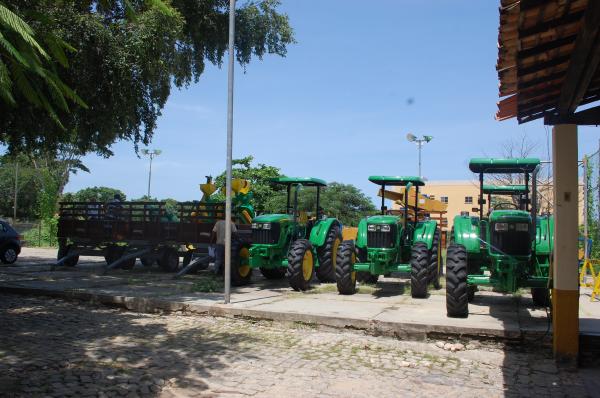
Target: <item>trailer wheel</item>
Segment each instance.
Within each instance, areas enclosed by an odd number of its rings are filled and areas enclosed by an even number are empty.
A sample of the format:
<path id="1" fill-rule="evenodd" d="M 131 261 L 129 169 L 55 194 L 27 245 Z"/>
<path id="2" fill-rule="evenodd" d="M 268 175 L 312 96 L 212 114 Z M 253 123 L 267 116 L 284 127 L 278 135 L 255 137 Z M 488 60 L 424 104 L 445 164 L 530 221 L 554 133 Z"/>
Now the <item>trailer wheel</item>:
<path id="1" fill-rule="evenodd" d="M 236 242 L 232 242 L 231 269 L 231 284 L 234 286 L 242 286 L 251 283 L 252 269 L 249 264 L 249 248 L 247 244 L 242 245 Z"/>
<path id="2" fill-rule="evenodd" d="M 124 262 L 121 266 L 121 268 L 126 270 L 130 270 L 135 267 L 136 262 L 136 258 L 134 257 Z"/>
<path id="3" fill-rule="evenodd" d="M 284 278 L 286 275 L 286 269 L 281 267 L 269 268 L 264 267 L 260 267 L 260 271 L 261 273 L 266 279 L 275 280 Z"/>
<path id="4" fill-rule="evenodd" d="M 413 298 L 425 298 L 427 295 L 427 290 L 429 279 L 429 251 L 424 243 L 419 242 L 414 244 L 411 250 L 411 256 L 410 260 L 411 270 L 411 294 Z"/>
<path id="5" fill-rule="evenodd" d="M 72 245 L 59 245 L 59 247 L 57 255 L 57 260 L 59 260 L 64 257 L 67 256 L 70 251 L 73 250 L 74 246 Z M 77 264 L 79 260 L 79 255 L 72 257 L 62 263 L 66 266 L 72 267 L 76 265 L 78 265 Z"/>
<path id="6" fill-rule="evenodd" d="M 159 266 L 166 272 L 176 272 L 179 266 L 179 254 L 175 249 L 171 248 L 166 248 L 168 249 L 164 249 L 162 255 L 159 257 L 158 262 Z"/>
<path id="7" fill-rule="evenodd" d="M 288 253 L 288 261 L 287 276 L 291 287 L 297 291 L 304 291 L 309 289 L 311 280 L 314 273 L 314 260 L 311 241 L 304 239 L 299 239 L 293 242 Z"/>
<path id="8" fill-rule="evenodd" d="M 145 255 L 140 258 L 140 260 L 141 262 L 144 267 L 151 267 L 155 262 L 156 261 L 154 256 L 150 255 Z"/>
<path id="9" fill-rule="evenodd" d="M 432 247 L 430 256 L 429 267 L 429 274 L 430 280 L 436 290 L 439 290 L 441 287 L 440 280 L 440 276 L 442 273 L 443 263 L 443 259 L 441 255 L 440 244 L 440 231 L 436 228 L 433 239 Z"/>
<path id="10" fill-rule="evenodd" d="M 336 260 L 337 254 L 341 241 L 339 229 L 339 225 L 333 224 L 328 232 L 324 245 L 316 249 L 319 261 L 319 265 L 316 269 L 316 274 L 319 281 L 324 283 L 336 281 Z"/>
<path id="11" fill-rule="evenodd" d="M 337 252 L 336 267 L 336 277 L 337 289 L 340 294 L 349 295 L 356 293 L 356 273 L 353 268 L 356 261 L 356 253 L 353 241 L 344 241 Z"/>
<path id="12" fill-rule="evenodd" d="M 125 250 L 124 246 L 111 245 L 106 248 L 104 257 L 107 264 L 108 265 L 109 265 L 118 260 L 123 254 Z"/>
<path id="13" fill-rule="evenodd" d="M 531 293 L 534 305 L 536 306 L 545 307 L 549 307 L 550 305 L 550 300 L 549 289 L 545 288 L 531 288 Z"/>
<path id="14" fill-rule="evenodd" d="M 469 291 L 467 281 L 467 253 L 465 247 L 461 245 L 453 245 L 449 246 L 447 252 L 446 275 L 446 304 L 448 317 L 468 317 L 468 301 Z"/>

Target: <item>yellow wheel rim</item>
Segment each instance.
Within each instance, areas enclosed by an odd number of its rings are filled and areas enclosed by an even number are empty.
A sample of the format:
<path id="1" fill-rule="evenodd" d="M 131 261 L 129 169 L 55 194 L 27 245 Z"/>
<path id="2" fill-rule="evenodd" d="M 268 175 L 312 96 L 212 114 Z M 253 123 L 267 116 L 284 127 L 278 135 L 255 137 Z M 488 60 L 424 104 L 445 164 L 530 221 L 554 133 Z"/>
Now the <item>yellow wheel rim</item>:
<path id="1" fill-rule="evenodd" d="M 332 266 L 335 273 L 336 266 L 336 264 L 337 252 L 339 247 L 341 243 L 342 242 L 338 239 L 336 239 L 333 244 L 332 253 Z"/>
<path id="2" fill-rule="evenodd" d="M 250 269 L 248 258 L 249 260 L 249 251 L 247 247 L 244 247 L 240 250 L 239 255 L 240 263 L 238 268 L 238 272 L 241 277 L 246 277 L 251 271 L 251 267 Z"/>
<path id="3" fill-rule="evenodd" d="M 351 273 L 351 280 L 353 284 L 356 282 L 356 271 L 352 270 Z M 353 252 L 351 259 L 351 261 L 352 267 L 353 267 L 356 261 L 356 256 Z"/>
<path id="4" fill-rule="evenodd" d="M 312 276 L 313 268 L 313 256 L 311 250 L 307 250 L 304 255 L 302 262 L 302 268 L 303 276 L 305 281 L 309 281 Z"/>

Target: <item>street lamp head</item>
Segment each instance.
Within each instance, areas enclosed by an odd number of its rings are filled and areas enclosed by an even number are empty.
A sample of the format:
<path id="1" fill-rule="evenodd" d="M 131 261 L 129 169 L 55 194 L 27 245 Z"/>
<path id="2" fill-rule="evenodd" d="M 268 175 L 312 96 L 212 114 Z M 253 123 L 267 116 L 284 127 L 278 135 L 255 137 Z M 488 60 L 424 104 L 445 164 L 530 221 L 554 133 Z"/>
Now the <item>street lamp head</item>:
<path id="1" fill-rule="evenodd" d="M 142 149 L 141 152 L 143 155 L 147 155 L 149 154 L 149 150 L 147 149 Z"/>
<path id="2" fill-rule="evenodd" d="M 417 138 L 416 136 L 411 133 L 409 133 L 406 135 L 406 139 L 410 142 L 414 142 Z"/>
<path id="3" fill-rule="evenodd" d="M 423 136 L 423 138 L 426 142 L 430 142 L 433 138 L 433 136 L 430 136 L 427 135 Z"/>

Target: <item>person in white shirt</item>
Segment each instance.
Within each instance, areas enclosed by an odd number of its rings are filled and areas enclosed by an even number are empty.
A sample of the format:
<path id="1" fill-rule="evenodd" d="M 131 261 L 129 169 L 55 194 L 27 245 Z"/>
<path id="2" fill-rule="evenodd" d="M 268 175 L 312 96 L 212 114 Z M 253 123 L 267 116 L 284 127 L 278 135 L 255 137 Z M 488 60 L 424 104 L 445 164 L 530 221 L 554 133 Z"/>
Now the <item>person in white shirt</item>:
<path id="1" fill-rule="evenodd" d="M 224 261 L 225 251 L 225 233 L 226 225 L 225 220 L 218 220 L 215 224 L 212 231 L 211 239 L 211 243 L 215 243 L 215 272 L 220 275 L 223 274 Z M 234 236 L 237 232 L 237 229 L 234 223 L 230 221 L 231 225 L 232 241 L 233 241 Z"/>

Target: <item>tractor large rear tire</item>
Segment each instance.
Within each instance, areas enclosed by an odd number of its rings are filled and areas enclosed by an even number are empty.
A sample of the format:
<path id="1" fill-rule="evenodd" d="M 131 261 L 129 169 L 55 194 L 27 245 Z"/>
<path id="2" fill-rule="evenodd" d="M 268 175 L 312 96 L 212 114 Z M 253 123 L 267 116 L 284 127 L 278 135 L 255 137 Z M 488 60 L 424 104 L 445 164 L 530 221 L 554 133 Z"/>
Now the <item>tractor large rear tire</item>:
<path id="1" fill-rule="evenodd" d="M 468 317 L 468 304 L 469 288 L 467 282 L 467 253 L 465 247 L 461 245 L 455 245 L 453 244 L 448 247 L 447 253 L 446 274 L 446 304 L 448 317 Z"/>
<path id="2" fill-rule="evenodd" d="M 316 269 L 316 275 L 320 282 L 325 283 L 336 282 L 336 262 L 337 252 L 341 243 L 341 239 L 339 227 L 337 224 L 333 224 L 329 230 L 325 241 L 322 246 L 317 248 L 317 252 L 319 263 L 319 265 Z"/>
<path id="3" fill-rule="evenodd" d="M 336 277 L 337 289 L 340 294 L 347 295 L 355 294 L 356 290 L 356 273 L 353 268 L 356 261 L 356 255 L 354 241 L 349 240 L 343 242 L 340 246 L 337 252 L 336 267 Z"/>
<path id="4" fill-rule="evenodd" d="M 433 239 L 432 247 L 430 256 L 429 267 L 429 276 L 430 280 L 433 285 L 434 289 L 439 290 L 441 287 L 440 280 L 440 276 L 442 273 L 443 263 L 443 259 L 441 255 L 440 242 L 440 231 L 436 228 Z"/>
<path id="5" fill-rule="evenodd" d="M 429 279 L 429 270 L 430 254 L 426 244 L 419 242 L 413 245 L 411 251 L 410 265 L 411 267 L 411 294 L 413 298 L 427 298 L 427 290 Z"/>
<path id="6" fill-rule="evenodd" d="M 304 291 L 309 289 L 311 280 L 314 273 L 314 261 L 311 241 L 304 239 L 298 239 L 292 243 L 288 253 L 288 262 L 287 275 L 290 286 L 297 291 Z"/>
<path id="7" fill-rule="evenodd" d="M 249 244 L 242 244 L 238 242 L 232 242 L 231 252 L 231 284 L 234 286 L 243 286 L 251 283 L 252 269 L 249 264 Z"/>
<path id="8" fill-rule="evenodd" d="M 158 263 L 161 268 L 166 272 L 170 272 L 172 273 L 177 271 L 179 267 L 179 255 L 176 249 L 168 248 L 163 251 L 162 255 L 158 259 Z"/>
<path id="9" fill-rule="evenodd" d="M 286 269 L 281 267 L 269 268 L 264 267 L 260 267 L 260 271 L 263 276 L 267 279 L 274 280 L 283 279 L 286 275 Z"/>
<path id="10" fill-rule="evenodd" d="M 534 305 L 536 306 L 545 307 L 549 307 L 550 305 L 550 300 L 549 289 L 545 288 L 531 288 L 531 293 Z"/>

